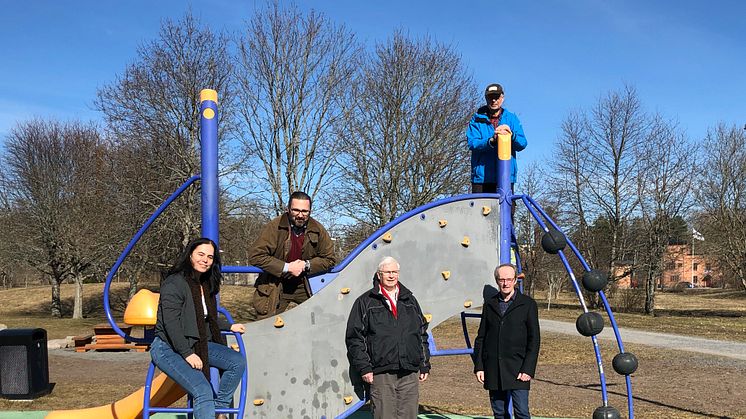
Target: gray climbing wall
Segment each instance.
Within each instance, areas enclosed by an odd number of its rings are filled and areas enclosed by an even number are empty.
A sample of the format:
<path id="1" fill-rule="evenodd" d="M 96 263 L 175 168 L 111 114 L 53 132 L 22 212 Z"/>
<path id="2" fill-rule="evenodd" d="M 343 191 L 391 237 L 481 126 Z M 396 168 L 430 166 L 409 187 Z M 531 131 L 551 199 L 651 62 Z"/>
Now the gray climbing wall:
<path id="1" fill-rule="evenodd" d="M 428 208 L 391 227 L 366 248 L 332 281 L 306 302 L 279 315 L 285 326 L 276 327 L 277 316 L 248 324 L 243 338 L 247 352 L 249 379 L 245 417 L 276 418 L 333 418 L 344 412 L 363 397 L 358 374 L 353 372 L 351 381 L 344 338 L 347 319 L 354 300 L 372 287 L 372 278 L 383 256 L 392 256 L 400 262 L 400 282 L 414 292 L 425 315 L 431 315 L 430 329 L 471 306 L 481 306 L 484 285 L 494 285 L 492 272 L 498 261 L 499 204 L 497 199 L 481 198 L 460 200 Z M 447 271 L 451 273 L 447 281 L 442 273 Z M 468 246 L 462 243 L 466 237 L 469 242 Z M 341 291 L 346 288 L 350 290 L 346 295 Z M 255 405 L 254 400 L 261 400 L 261 404 Z"/>

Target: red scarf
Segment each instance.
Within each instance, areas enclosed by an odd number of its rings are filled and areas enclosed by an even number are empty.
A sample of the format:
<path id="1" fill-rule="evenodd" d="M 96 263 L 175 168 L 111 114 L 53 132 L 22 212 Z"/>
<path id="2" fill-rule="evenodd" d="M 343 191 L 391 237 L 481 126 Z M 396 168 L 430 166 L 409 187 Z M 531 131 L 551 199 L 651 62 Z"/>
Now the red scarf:
<path id="1" fill-rule="evenodd" d="M 387 292 L 381 284 L 380 286 L 380 290 L 382 295 L 388 300 L 393 316 L 398 319 L 397 308 L 395 301 L 393 299 Z M 397 282 L 396 289 L 397 295 L 399 291 L 399 286 Z"/>

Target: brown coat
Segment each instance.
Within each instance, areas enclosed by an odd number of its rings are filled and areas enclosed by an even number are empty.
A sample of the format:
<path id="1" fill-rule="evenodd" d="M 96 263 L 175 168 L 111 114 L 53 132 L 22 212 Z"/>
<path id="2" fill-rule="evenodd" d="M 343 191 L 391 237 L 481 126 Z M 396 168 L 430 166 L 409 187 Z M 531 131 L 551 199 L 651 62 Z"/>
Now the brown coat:
<path id="1" fill-rule="evenodd" d="M 254 298 L 254 304 L 259 315 L 274 315 L 275 300 L 279 298 L 280 286 L 283 278 L 291 280 L 291 275 L 282 271 L 291 246 L 290 233 L 290 224 L 286 212 L 271 221 L 265 226 L 257 240 L 252 244 L 249 255 L 249 264 L 261 268 L 264 272 L 260 274 L 256 282 L 257 291 Z M 333 243 L 328 233 L 322 225 L 314 219 L 309 217 L 302 248 L 301 259 L 310 261 L 310 271 L 303 273 L 300 278 L 303 282 L 307 292 L 310 295 L 306 276 L 326 271 L 332 268 L 336 262 Z M 269 301 L 256 301 L 259 296 L 267 297 Z M 265 307 L 268 302 L 269 306 Z"/>

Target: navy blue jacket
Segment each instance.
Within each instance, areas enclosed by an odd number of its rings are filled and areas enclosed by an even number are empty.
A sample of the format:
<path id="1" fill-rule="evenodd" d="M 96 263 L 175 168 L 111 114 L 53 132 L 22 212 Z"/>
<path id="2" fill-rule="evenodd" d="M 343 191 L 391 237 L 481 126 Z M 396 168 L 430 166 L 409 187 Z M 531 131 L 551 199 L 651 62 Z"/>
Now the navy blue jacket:
<path id="1" fill-rule="evenodd" d="M 515 299 L 509 306 L 504 315 L 500 316 L 498 304 L 499 293 L 485 301 L 482 310 L 482 315 L 477 336 L 474 343 L 474 372 L 484 371 L 484 389 L 492 390 L 529 389 L 531 383 L 517 380 L 518 373 L 525 373 L 534 378 L 540 347 L 540 334 L 537 303 L 532 299 L 516 290 Z"/>

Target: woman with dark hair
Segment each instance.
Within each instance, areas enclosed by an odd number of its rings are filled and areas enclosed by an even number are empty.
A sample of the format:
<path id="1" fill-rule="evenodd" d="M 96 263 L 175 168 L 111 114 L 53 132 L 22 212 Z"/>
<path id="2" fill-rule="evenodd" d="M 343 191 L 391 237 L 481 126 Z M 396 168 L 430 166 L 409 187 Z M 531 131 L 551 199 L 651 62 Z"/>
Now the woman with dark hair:
<path id="1" fill-rule="evenodd" d="M 241 354 L 227 347 L 225 338 L 221 334 L 221 329 L 241 333 L 246 332 L 243 324 L 228 325 L 223 318 L 218 318 L 216 297 L 221 283 L 220 256 L 214 242 L 207 238 L 200 238 L 190 242 L 161 284 L 154 341 L 151 346 L 151 357 L 156 366 L 181 386 L 193 397 L 194 417 L 198 419 L 228 418 L 223 414 L 215 415 L 215 409 L 228 407 L 234 392 L 240 381 L 247 362 Z M 223 371 L 218 392 L 215 398 L 209 379 L 210 365 Z"/>

